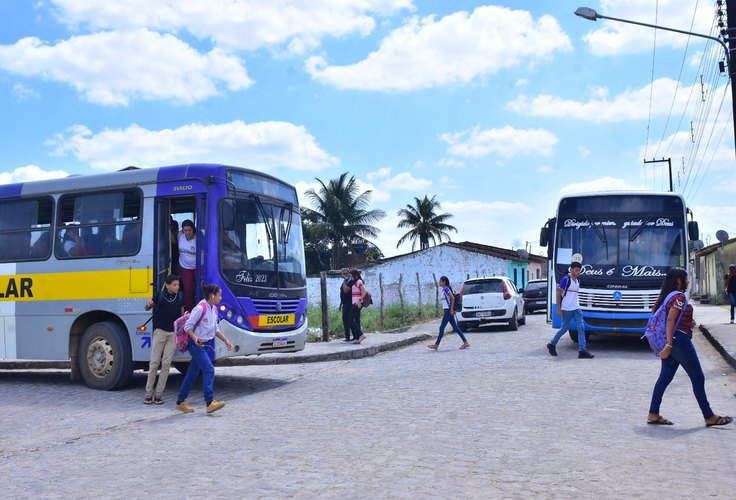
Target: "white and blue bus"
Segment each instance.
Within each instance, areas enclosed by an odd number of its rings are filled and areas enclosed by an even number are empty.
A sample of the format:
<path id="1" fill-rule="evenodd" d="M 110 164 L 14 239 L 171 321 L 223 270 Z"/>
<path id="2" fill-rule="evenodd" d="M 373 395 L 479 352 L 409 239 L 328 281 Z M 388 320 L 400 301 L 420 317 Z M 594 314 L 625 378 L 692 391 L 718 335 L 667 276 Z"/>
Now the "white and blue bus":
<path id="1" fill-rule="evenodd" d="M 145 169 L 130 168 L 115 172 L 0 186 L 0 360 L 53 360 L 70 362 L 72 379 L 82 379 L 92 388 L 109 390 L 127 385 L 135 369 L 146 368 L 150 357 L 152 331 L 144 305 L 163 286 L 165 277 L 176 268 L 176 246 L 172 244 L 172 221 L 192 220 L 196 228 L 196 299 L 201 298 L 201 285 L 214 282 L 223 289 L 220 328 L 235 346 L 230 352 L 218 340 L 215 357 L 298 351 L 305 347 L 307 295 L 301 217 L 295 188 L 272 176 L 243 168 L 209 164 L 192 164 Z M 188 354 L 178 353 L 174 363 L 187 362 Z M 70 237 L 79 245 L 70 253 Z"/>
<path id="2" fill-rule="evenodd" d="M 572 261 L 579 261 L 582 265 L 579 298 L 584 320 L 586 334 L 595 333 L 642 335 L 666 273 L 670 267 L 679 266 L 689 270 L 689 241 L 698 240 L 698 222 L 687 220 L 688 210 L 681 195 L 670 193 L 638 192 L 604 192 L 565 196 L 560 200 L 555 218 L 549 219 L 540 234 L 540 245 L 548 247 L 548 317 L 554 328 L 560 328 L 562 321 L 557 314 L 556 291 L 561 278 L 566 274 Z M 578 339 L 577 325 L 570 324 L 569 335 L 576 343 Z"/>

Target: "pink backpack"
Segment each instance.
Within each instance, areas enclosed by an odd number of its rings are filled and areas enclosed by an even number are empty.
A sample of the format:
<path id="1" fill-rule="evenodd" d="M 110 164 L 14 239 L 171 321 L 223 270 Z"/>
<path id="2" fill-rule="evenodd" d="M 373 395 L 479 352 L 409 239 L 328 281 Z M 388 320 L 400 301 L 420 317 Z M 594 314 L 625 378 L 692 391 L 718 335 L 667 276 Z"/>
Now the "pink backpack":
<path id="1" fill-rule="evenodd" d="M 659 357 L 667 342 L 666 332 L 667 314 L 666 306 L 674 296 L 681 294 L 685 297 L 684 304 L 675 325 L 676 330 L 687 306 L 687 297 L 680 290 L 676 290 L 667 295 L 667 296 L 656 311 L 652 315 L 648 321 L 644 335 L 640 338 L 646 338 L 655 356 Z"/>
<path id="2" fill-rule="evenodd" d="M 190 311 L 186 311 L 182 316 L 175 320 L 173 324 L 175 335 L 176 347 L 179 352 L 187 352 L 188 344 L 189 337 L 184 328 L 187 321 L 190 315 Z M 202 305 L 203 315 L 207 313 L 204 305 L 200 303 Z M 202 316 L 200 318 L 194 326 L 194 330 L 201 320 Z"/>

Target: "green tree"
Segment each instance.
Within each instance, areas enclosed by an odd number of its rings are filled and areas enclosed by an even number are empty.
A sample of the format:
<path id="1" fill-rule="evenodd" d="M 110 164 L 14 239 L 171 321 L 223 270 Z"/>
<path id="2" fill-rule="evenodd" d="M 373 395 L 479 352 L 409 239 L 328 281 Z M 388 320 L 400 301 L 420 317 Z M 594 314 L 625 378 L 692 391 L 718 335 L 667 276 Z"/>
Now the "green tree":
<path id="1" fill-rule="evenodd" d="M 321 179 L 316 179 L 320 186 L 317 191 L 310 189 L 305 194 L 313 202 L 314 210 L 305 209 L 308 213 L 307 217 L 313 222 L 315 232 L 330 241 L 332 256 L 332 268 L 337 269 L 342 267 L 348 248 L 354 244 L 366 244 L 370 246 L 375 246 L 367 238 L 375 238 L 381 230 L 371 224 L 385 218 L 385 212 L 379 209 L 368 210 L 372 190 L 367 190 L 361 193 L 354 177 L 345 172 L 337 179 L 330 180 L 326 185 Z"/>
<path id="2" fill-rule="evenodd" d="M 458 231 L 455 227 L 445 222 L 454 215 L 448 214 L 438 214 L 437 212 L 441 207 L 435 195 L 430 200 L 426 194 L 423 199 L 415 198 L 415 205 L 407 204 L 406 208 L 401 209 L 396 213 L 402 218 L 398 224 L 397 228 L 411 228 L 408 232 L 401 237 L 397 244 L 397 248 L 409 239 L 412 243 L 413 252 L 418 240 L 421 251 L 430 247 L 430 242 L 434 245 L 441 243 L 444 237 L 450 242 L 448 231 Z"/>

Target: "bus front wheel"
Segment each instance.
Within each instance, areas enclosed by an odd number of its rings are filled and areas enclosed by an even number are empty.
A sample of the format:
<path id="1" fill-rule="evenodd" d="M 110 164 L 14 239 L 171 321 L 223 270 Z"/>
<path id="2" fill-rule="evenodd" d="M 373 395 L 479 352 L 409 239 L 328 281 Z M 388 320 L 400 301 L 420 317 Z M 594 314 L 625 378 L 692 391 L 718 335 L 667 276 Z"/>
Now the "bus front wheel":
<path id="1" fill-rule="evenodd" d="M 128 384 L 133 374 L 133 367 L 131 347 L 125 332 L 119 325 L 113 322 L 106 321 L 93 324 L 87 328 L 82 337 L 79 349 L 80 370 L 83 379 L 90 388 L 101 390 L 111 390 L 120 388 Z"/>
<path id="2" fill-rule="evenodd" d="M 568 333 L 573 342 L 577 343 L 579 342 L 578 335 L 578 331 L 576 330 L 571 329 L 567 331 L 569 332 Z M 586 342 L 588 341 L 590 334 L 586 330 L 585 334 L 586 338 Z"/>

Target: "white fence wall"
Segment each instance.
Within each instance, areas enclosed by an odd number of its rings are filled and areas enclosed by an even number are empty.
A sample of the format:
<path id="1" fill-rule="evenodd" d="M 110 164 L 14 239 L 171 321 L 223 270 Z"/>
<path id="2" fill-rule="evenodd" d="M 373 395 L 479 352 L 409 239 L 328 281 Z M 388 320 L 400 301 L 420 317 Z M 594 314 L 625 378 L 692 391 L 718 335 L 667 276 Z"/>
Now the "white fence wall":
<path id="1" fill-rule="evenodd" d="M 500 258 L 447 246 L 439 246 L 423 251 L 395 258 L 369 268 L 360 269 L 368 290 L 373 294 L 374 306 L 379 306 L 382 298 L 384 305 L 399 304 L 399 279 L 403 274 L 402 291 L 405 303 L 418 304 L 421 292 L 421 303 L 434 304 L 437 298 L 437 289 L 435 281 L 443 275 L 447 276 L 453 289 L 458 292 L 465 279 L 486 276 L 507 275 L 509 261 Z M 337 308 L 339 304 L 339 288 L 343 279 L 338 275 L 327 275 L 327 293 L 329 306 Z M 309 305 L 319 306 L 321 302 L 320 277 L 309 277 L 307 281 Z M 379 286 L 379 273 L 383 277 L 383 292 Z M 417 284 L 417 273 L 419 273 L 419 288 Z"/>

